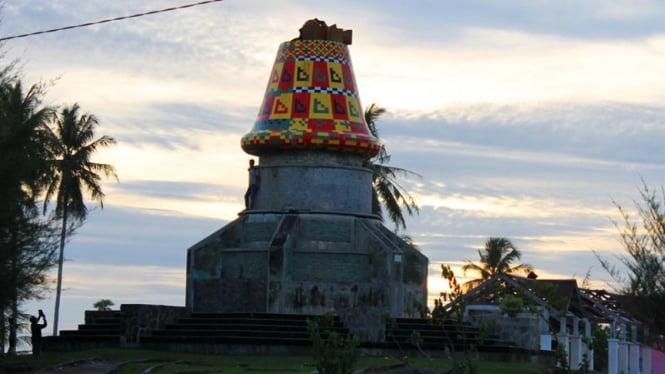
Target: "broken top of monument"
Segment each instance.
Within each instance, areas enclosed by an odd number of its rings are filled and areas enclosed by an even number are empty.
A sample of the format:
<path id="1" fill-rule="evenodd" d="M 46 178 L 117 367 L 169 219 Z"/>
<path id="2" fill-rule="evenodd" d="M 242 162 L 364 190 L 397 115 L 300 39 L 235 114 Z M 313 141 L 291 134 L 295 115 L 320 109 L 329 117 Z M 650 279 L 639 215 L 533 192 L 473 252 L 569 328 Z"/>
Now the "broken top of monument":
<path id="1" fill-rule="evenodd" d="M 380 141 L 371 134 L 365 121 L 347 44 L 351 44 L 351 31 L 339 29 L 336 25 L 326 26 L 325 22 L 314 19 L 306 22 L 300 30 L 300 36 L 279 46 L 261 106 L 253 129 L 241 139 L 241 144 L 245 152 L 258 156 L 274 152 L 291 149 L 339 151 L 355 153 L 366 158 L 376 155 L 380 148 Z"/>

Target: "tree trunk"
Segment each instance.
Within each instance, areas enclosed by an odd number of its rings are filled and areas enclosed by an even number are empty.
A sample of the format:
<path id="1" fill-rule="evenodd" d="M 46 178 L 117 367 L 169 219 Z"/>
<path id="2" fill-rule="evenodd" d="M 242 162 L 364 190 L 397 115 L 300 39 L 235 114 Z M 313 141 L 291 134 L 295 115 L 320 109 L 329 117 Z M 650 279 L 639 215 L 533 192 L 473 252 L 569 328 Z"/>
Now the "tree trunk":
<path id="1" fill-rule="evenodd" d="M 58 270 L 57 279 L 56 296 L 53 320 L 53 336 L 58 336 L 58 332 L 59 312 L 62 288 L 62 277 L 64 257 L 64 251 L 65 241 L 67 230 L 67 209 L 66 202 L 63 211 L 62 224 L 60 240 L 60 244 L 58 262 Z"/>
<path id="2" fill-rule="evenodd" d="M 12 302 L 12 321 L 9 327 L 9 331 L 17 331 L 18 317 L 19 317 L 18 312 L 18 308 L 17 293 L 15 292 Z M 14 340 L 14 344 L 12 347 L 12 342 L 10 338 L 9 345 L 8 355 L 15 355 L 17 347 L 16 346 L 16 340 Z M 14 336 L 12 337 L 15 339 L 18 337 Z"/>
<path id="3" fill-rule="evenodd" d="M 13 283 L 16 285 L 12 289 L 11 307 L 12 325 L 8 326 L 11 332 L 13 328 L 16 332 L 16 326 L 18 323 L 18 286 L 19 288 L 18 279 L 18 251 L 17 240 L 15 239 L 12 248 L 12 271 Z M 16 345 L 12 346 L 12 343 L 10 339 L 9 344 L 10 349 L 7 353 L 11 355 L 16 355 Z"/>
<path id="4" fill-rule="evenodd" d="M 4 313 L 4 305 L 2 311 L 2 324 L 3 328 L 2 335 L 2 352 L 4 352 L 5 346 L 5 333 L 10 338 L 5 326 L 8 326 L 11 332 L 18 322 L 18 290 L 20 286 L 18 278 L 18 240 L 17 228 L 11 232 L 10 247 L 11 252 L 10 256 L 11 266 L 11 281 L 12 285 L 9 286 L 10 299 L 9 300 L 10 315 L 13 320 L 10 325 L 6 325 Z M 11 339 L 9 339 L 7 355 L 12 355 L 16 353 L 16 347 L 12 345 Z"/>
<path id="5" fill-rule="evenodd" d="M 4 357 L 5 355 L 5 341 L 6 331 L 4 313 L 4 305 L 0 304 L 0 357 Z"/>

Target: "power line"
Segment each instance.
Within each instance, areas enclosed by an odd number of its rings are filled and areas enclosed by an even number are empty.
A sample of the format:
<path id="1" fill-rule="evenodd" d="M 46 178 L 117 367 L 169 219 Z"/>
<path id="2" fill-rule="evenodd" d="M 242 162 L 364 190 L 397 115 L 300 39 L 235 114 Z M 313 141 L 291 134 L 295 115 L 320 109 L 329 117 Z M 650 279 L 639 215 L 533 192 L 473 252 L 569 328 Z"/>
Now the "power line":
<path id="1" fill-rule="evenodd" d="M 179 6 L 141 13 L 113 18 L 92 22 L 69 26 L 46 30 L 11 36 L 0 38 L 0 42 L 8 40 L 48 33 L 90 26 L 100 24 L 140 17 L 150 15 L 172 11 L 187 8 L 223 1 L 224 0 L 208 0 Z"/>

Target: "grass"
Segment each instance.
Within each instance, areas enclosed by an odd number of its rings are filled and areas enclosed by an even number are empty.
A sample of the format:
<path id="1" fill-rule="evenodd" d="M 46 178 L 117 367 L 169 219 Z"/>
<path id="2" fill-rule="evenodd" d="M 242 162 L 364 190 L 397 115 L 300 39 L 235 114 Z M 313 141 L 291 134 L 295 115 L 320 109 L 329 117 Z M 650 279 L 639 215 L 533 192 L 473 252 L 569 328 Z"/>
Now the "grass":
<path id="1" fill-rule="evenodd" d="M 138 349 L 122 349 L 101 349 L 73 352 L 45 352 L 40 361 L 36 362 L 29 356 L 14 356 L 0 359 L 0 373 L 4 367 L 7 372 L 20 369 L 30 371 L 61 368 L 61 372 L 71 372 L 75 366 L 74 363 L 93 362 L 99 365 L 106 363 L 109 367 L 118 367 L 114 373 L 124 374 L 143 373 L 300 373 L 311 373 L 316 370 L 313 358 L 309 356 L 290 355 L 286 356 L 226 355 L 214 355 L 179 353 Z M 478 361 L 479 374 L 536 374 L 545 373 L 547 369 L 535 364 Z M 400 364 L 398 358 L 386 357 L 360 357 L 355 367 L 356 370 Z M 452 367 L 452 361 L 441 359 L 409 358 L 409 367 L 416 369 L 426 368 L 443 369 Z"/>

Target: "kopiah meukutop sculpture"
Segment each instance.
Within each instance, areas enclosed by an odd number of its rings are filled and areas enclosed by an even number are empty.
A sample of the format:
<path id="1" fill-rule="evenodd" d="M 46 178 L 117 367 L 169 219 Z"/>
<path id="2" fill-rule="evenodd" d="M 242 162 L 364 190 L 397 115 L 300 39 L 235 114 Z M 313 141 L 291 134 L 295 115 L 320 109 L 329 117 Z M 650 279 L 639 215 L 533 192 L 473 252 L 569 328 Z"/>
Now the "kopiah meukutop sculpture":
<path id="1" fill-rule="evenodd" d="M 417 305 L 427 305 L 427 258 L 384 226 L 379 217 L 371 213 L 372 173 L 365 163 L 380 150 L 380 141 L 371 134 L 365 121 L 347 45 L 351 43 L 351 31 L 329 26 L 318 20 L 309 20 L 300 30 L 300 36 L 279 46 L 262 104 L 252 130 L 241 138 L 243 151 L 259 158 L 250 162 L 250 184 L 245 197 L 246 208 L 238 218 L 189 248 L 187 268 L 187 306 L 194 312 L 257 312 L 295 314 L 322 314 L 328 312 L 341 316 L 350 329 L 365 339 L 377 339 L 381 314 L 388 313 L 394 317 L 418 317 Z"/>

